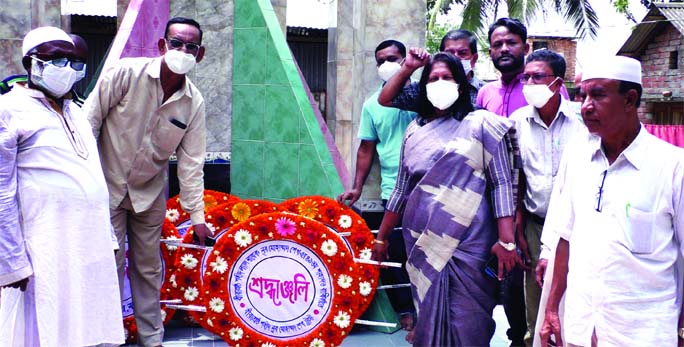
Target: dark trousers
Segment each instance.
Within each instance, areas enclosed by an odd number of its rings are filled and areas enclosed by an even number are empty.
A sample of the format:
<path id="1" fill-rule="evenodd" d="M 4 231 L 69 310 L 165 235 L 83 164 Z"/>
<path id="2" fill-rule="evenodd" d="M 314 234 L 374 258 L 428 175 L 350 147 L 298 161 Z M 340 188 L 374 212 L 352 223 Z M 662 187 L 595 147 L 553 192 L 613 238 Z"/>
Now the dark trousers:
<path id="1" fill-rule="evenodd" d="M 507 331 L 508 338 L 512 341 L 511 346 L 525 346 L 523 339 L 527 331 L 524 291 L 524 273 L 521 269 L 516 267 L 506 279 L 501 282 L 501 298 L 506 316 L 510 327 Z"/>

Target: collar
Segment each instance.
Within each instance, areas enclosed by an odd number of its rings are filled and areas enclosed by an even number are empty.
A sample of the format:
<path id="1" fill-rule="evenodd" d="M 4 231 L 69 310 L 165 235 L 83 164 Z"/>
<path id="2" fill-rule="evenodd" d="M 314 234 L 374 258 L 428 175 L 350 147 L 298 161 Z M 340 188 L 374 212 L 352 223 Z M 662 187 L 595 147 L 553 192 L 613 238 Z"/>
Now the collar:
<path id="1" fill-rule="evenodd" d="M 570 101 L 566 99 L 561 95 L 560 98 L 560 103 L 554 119 L 551 124 L 553 125 L 560 117 L 570 118 L 574 116 L 574 112 L 570 104 Z M 537 108 L 531 105 L 527 105 L 527 107 L 530 107 L 532 111 L 527 113 L 525 117 L 529 122 L 533 119 L 540 124 L 544 124 L 541 118 Z"/>
<path id="2" fill-rule="evenodd" d="M 164 56 L 160 56 L 154 59 L 149 63 L 145 69 L 145 71 L 151 78 L 160 80 L 161 69 L 161 65 L 163 57 Z M 186 74 L 184 81 L 183 86 L 180 90 L 183 94 L 191 98 L 192 96 L 190 92 L 189 79 Z"/>
<path id="3" fill-rule="evenodd" d="M 633 166 L 636 170 L 640 170 L 642 166 L 646 163 L 648 153 L 647 148 L 650 134 L 644 128 L 643 123 L 640 126 L 639 132 L 636 137 L 623 152 L 619 155 L 614 164 L 620 161 L 624 160 Z M 601 145 L 601 138 L 595 135 L 591 135 L 590 145 L 592 156 L 592 160 L 596 158 L 599 155 L 605 158 Z"/>

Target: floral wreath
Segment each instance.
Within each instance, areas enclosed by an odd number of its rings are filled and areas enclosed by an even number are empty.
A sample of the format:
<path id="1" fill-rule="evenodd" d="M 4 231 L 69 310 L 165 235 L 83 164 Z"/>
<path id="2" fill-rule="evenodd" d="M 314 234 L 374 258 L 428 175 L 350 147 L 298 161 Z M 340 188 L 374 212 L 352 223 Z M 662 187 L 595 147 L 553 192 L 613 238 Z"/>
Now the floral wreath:
<path id="1" fill-rule="evenodd" d="M 280 203 L 280 205 L 283 209 L 323 223 L 341 233 L 346 232 L 351 234 L 346 238 L 348 247 L 350 247 L 353 253 L 355 258 L 370 260 L 372 253 L 374 237 L 370 229 L 362 218 L 349 207 L 343 204 L 339 204 L 336 200 L 322 196 L 304 196 L 287 200 Z M 372 283 L 372 291 L 371 295 L 362 297 L 359 303 L 361 307 L 367 307 L 373 299 L 377 285 L 379 270 L 377 265 L 358 263 L 360 277 L 356 280 L 366 279 Z M 357 318 L 362 314 L 364 310 L 357 310 L 358 315 Z"/>
<path id="2" fill-rule="evenodd" d="M 364 279 L 359 267 L 354 263 L 353 255 L 346 251 L 345 241 L 335 232 L 321 223 L 306 217 L 285 212 L 276 212 L 256 216 L 235 225 L 227 231 L 227 235 L 219 240 L 207 260 L 208 266 L 204 274 L 204 286 L 207 323 L 211 330 L 231 345 L 268 347 L 285 346 L 304 346 L 319 347 L 339 345 L 351 329 L 360 309 L 357 303 L 359 297 L 370 298 L 376 282 L 371 282 L 371 278 Z M 254 330 L 241 320 L 232 304 L 229 289 L 229 280 L 237 259 L 245 252 L 260 243 L 273 240 L 292 241 L 310 250 L 326 264 L 330 275 L 332 293 L 328 312 L 316 327 L 298 337 L 282 339 L 262 334 Z"/>
<path id="3" fill-rule="evenodd" d="M 173 268 L 168 272 L 169 276 L 162 291 L 171 298 L 180 299 L 184 305 L 204 305 L 205 296 L 202 286 L 202 274 L 201 270 L 207 268 L 205 263 L 207 250 L 179 247 L 174 252 Z M 235 200 L 217 206 L 206 212 L 206 220 L 211 222 L 206 224 L 214 231 L 220 230 L 215 237 L 218 241 L 224 236 L 230 227 L 253 216 L 279 211 L 280 207 L 276 204 L 265 200 Z M 198 323 L 207 330 L 212 330 L 206 323 L 204 312 L 188 311 L 189 315 Z M 182 243 L 193 243 L 193 230 L 189 229 L 182 239 Z"/>
<path id="4" fill-rule="evenodd" d="M 190 218 L 190 215 L 182 209 L 180 201 L 180 195 L 177 195 L 168 199 L 166 205 L 166 218 L 176 225 Z M 239 198 L 230 194 L 212 190 L 205 189 L 203 197 L 205 213 L 217 206 L 232 201 L 239 200 Z"/>

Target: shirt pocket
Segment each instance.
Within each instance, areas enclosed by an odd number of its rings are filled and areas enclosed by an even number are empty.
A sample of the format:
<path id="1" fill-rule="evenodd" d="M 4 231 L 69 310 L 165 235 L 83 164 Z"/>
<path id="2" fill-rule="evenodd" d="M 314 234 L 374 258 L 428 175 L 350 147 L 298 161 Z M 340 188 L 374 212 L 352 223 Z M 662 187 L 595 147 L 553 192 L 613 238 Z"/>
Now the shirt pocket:
<path id="1" fill-rule="evenodd" d="M 658 224 L 659 214 L 658 212 L 653 212 L 645 211 L 632 207 L 628 207 L 626 210 L 627 215 L 626 236 L 627 245 L 632 253 L 639 254 L 645 254 L 652 253 L 655 247 L 655 235 Z"/>
<path id="2" fill-rule="evenodd" d="M 156 160 L 168 160 L 169 158 L 177 148 L 185 133 L 185 129 L 178 126 L 163 117 L 159 117 L 151 137 L 151 142 L 154 149 L 153 154 Z"/>

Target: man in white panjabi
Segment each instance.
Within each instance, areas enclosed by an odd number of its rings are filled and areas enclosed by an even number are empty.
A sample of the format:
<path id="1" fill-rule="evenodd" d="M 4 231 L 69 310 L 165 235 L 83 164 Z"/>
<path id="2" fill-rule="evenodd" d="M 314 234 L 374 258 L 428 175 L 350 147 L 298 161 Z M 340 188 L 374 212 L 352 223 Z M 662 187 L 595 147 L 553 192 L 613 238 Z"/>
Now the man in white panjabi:
<path id="1" fill-rule="evenodd" d="M 567 342 L 567 346 L 681 346 L 684 341 L 682 313 L 682 256 L 684 252 L 684 151 L 649 134 L 640 123 L 637 114 L 642 91 L 640 62 L 627 56 L 597 57 L 591 66 L 584 68 L 582 83 L 582 117 L 591 135 L 575 138 L 566 148 L 559 170 L 544 231 L 560 235 L 556 249 L 551 288 L 541 331 L 541 341 L 546 342 L 553 336 L 557 345 Z M 560 302 L 565 293 L 564 312 L 560 320 Z"/>
<path id="2" fill-rule="evenodd" d="M 0 97 L 0 234 L 0 346 L 84 346 L 118 344 L 125 342 L 114 253 L 116 244 L 112 239 L 107 190 L 94 137 L 85 115 L 66 95 L 85 70 L 84 64 L 73 60 L 74 46 L 70 36 L 60 29 L 52 27 L 40 27 L 29 32 L 23 40 L 23 65 L 29 73 L 28 84 L 16 86 L 8 93 Z"/>

